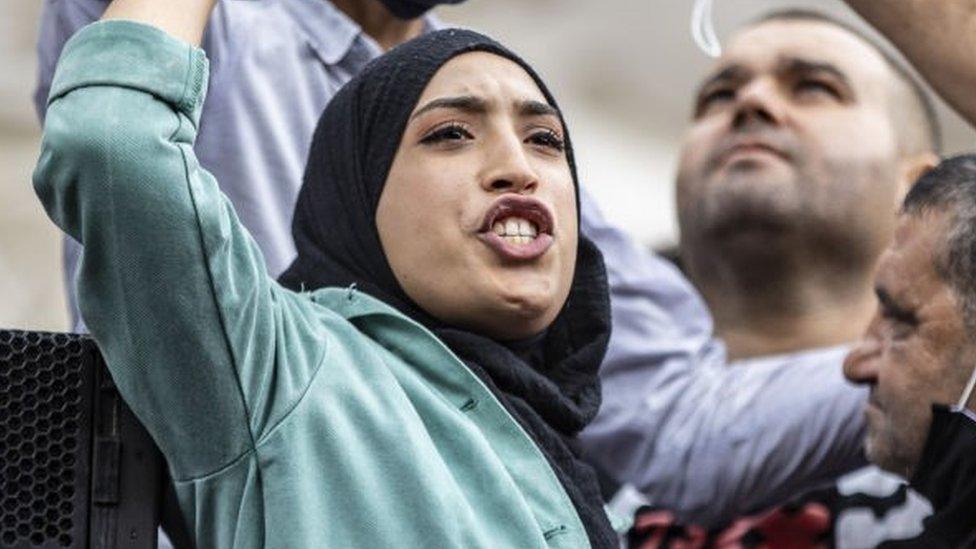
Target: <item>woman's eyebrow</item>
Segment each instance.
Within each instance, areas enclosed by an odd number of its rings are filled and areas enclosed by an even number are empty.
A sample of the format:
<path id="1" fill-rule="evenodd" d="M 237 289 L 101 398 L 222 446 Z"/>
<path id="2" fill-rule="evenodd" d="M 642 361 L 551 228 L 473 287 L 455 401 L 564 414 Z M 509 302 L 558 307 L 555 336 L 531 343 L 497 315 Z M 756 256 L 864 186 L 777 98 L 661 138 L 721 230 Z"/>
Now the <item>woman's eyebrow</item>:
<path id="1" fill-rule="evenodd" d="M 463 96 L 443 97 L 432 100 L 415 111 L 410 118 L 412 120 L 425 113 L 435 109 L 452 109 L 464 111 L 469 113 L 480 114 L 487 112 L 488 108 L 487 102 L 482 98 L 470 95 Z"/>
<path id="2" fill-rule="evenodd" d="M 521 116 L 559 116 L 559 111 L 554 107 L 546 103 L 535 100 L 522 100 L 517 102 L 516 103 L 516 112 Z"/>

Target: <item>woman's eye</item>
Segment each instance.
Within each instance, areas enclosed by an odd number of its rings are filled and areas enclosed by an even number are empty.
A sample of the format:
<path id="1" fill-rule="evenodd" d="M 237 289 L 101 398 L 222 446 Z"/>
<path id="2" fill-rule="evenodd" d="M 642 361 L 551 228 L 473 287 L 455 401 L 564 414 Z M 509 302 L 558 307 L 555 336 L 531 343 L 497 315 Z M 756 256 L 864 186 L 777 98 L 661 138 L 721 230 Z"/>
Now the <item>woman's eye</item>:
<path id="1" fill-rule="evenodd" d="M 434 144 L 442 142 L 455 141 L 459 141 L 473 139 L 473 135 L 465 128 L 458 124 L 452 124 L 447 126 L 441 127 L 432 131 L 419 141 L 424 144 Z"/>
<path id="2" fill-rule="evenodd" d="M 549 148 L 559 152 L 563 151 L 565 147 L 563 139 L 553 130 L 544 130 L 533 133 L 527 140 L 529 143 Z"/>

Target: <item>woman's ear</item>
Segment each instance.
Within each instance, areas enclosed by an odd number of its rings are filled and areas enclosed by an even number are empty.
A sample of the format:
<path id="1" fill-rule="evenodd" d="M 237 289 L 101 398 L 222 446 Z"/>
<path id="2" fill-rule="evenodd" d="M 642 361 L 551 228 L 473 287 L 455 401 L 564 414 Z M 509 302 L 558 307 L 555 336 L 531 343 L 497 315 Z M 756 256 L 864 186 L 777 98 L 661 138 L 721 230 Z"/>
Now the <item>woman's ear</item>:
<path id="1" fill-rule="evenodd" d="M 940 159 L 938 155 L 929 151 L 904 157 L 900 162 L 899 171 L 898 191 L 897 202 L 900 205 L 905 196 L 915 183 L 926 173 L 938 165 Z"/>

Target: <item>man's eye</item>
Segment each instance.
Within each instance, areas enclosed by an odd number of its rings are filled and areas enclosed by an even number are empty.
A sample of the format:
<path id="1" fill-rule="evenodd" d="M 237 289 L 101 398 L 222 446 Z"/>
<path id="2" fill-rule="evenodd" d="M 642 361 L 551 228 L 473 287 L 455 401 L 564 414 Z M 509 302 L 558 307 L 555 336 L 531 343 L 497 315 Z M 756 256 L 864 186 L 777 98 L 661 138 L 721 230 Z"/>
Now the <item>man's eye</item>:
<path id="1" fill-rule="evenodd" d="M 419 142 L 423 144 L 433 144 L 451 141 L 459 141 L 473 139 L 473 135 L 463 126 L 459 124 L 451 124 L 436 129 L 424 136 Z"/>
<path id="2" fill-rule="evenodd" d="M 536 145 L 546 147 L 558 152 L 562 152 L 565 147 L 564 141 L 555 131 L 547 129 L 533 133 L 526 141 L 527 142 Z"/>
<path id="3" fill-rule="evenodd" d="M 699 98 L 696 109 L 696 116 L 704 114 L 707 110 L 715 105 L 734 100 L 736 91 L 731 88 L 716 88 L 704 94 Z"/>
<path id="4" fill-rule="evenodd" d="M 912 334 L 917 326 L 917 322 L 913 314 L 899 311 L 883 310 L 882 317 L 888 332 L 894 340 L 904 339 Z"/>
<path id="5" fill-rule="evenodd" d="M 822 81 L 809 79 L 805 79 L 799 81 L 796 85 L 796 91 L 799 93 L 819 93 L 826 94 L 836 99 L 840 99 L 842 97 L 835 87 L 828 83 Z"/>

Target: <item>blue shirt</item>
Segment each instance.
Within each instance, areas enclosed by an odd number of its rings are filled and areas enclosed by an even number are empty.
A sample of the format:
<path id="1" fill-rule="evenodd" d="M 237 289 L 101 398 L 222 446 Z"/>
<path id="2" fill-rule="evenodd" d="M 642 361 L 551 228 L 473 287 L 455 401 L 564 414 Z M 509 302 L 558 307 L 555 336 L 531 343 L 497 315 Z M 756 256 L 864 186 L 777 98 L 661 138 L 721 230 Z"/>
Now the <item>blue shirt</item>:
<path id="1" fill-rule="evenodd" d="M 614 329 L 603 373 L 604 407 L 581 441 L 586 454 L 607 474 L 651 503 L 675 510 L 682 519 L 704 525 L 718 524 L 744 512 L 764 507 L 861 465 L 865 391 L 847 384 L 841 374 L 842 349 L 829 349 L 771 358 L 755 368 L 728 362 L 722 343 L 714 337 L 710 312 L 688 281 L 666 261 L 638 247 L 618 228 L 605 221 L 584 188 L 581 214 L 582 230 L 603 250 L 610 279 Z M 382 51 L 355 23 L 325 0 L 222 0 L 215 10 L 202 46 L 211 60 L 210 87 L 195 148 L 202 166 L 214 174 L 262 251 L 271 274 L 280 273 L 295 255 L 289 227 L 312 132 L 322 110 L 337 89 Z M 54 67 L 65 41 L 83 26 L 99 18 L 106 0 L 46 0 L 38 48 L 40 65 L 36 104 L 42 118 Z M 79 248 L 70 242 L 65 249 L 65 272 L 74 275 Z M 72 304 L 75 284 L 68 283 Z M 438 24 L 428 17 L 428 28 Z"/>

